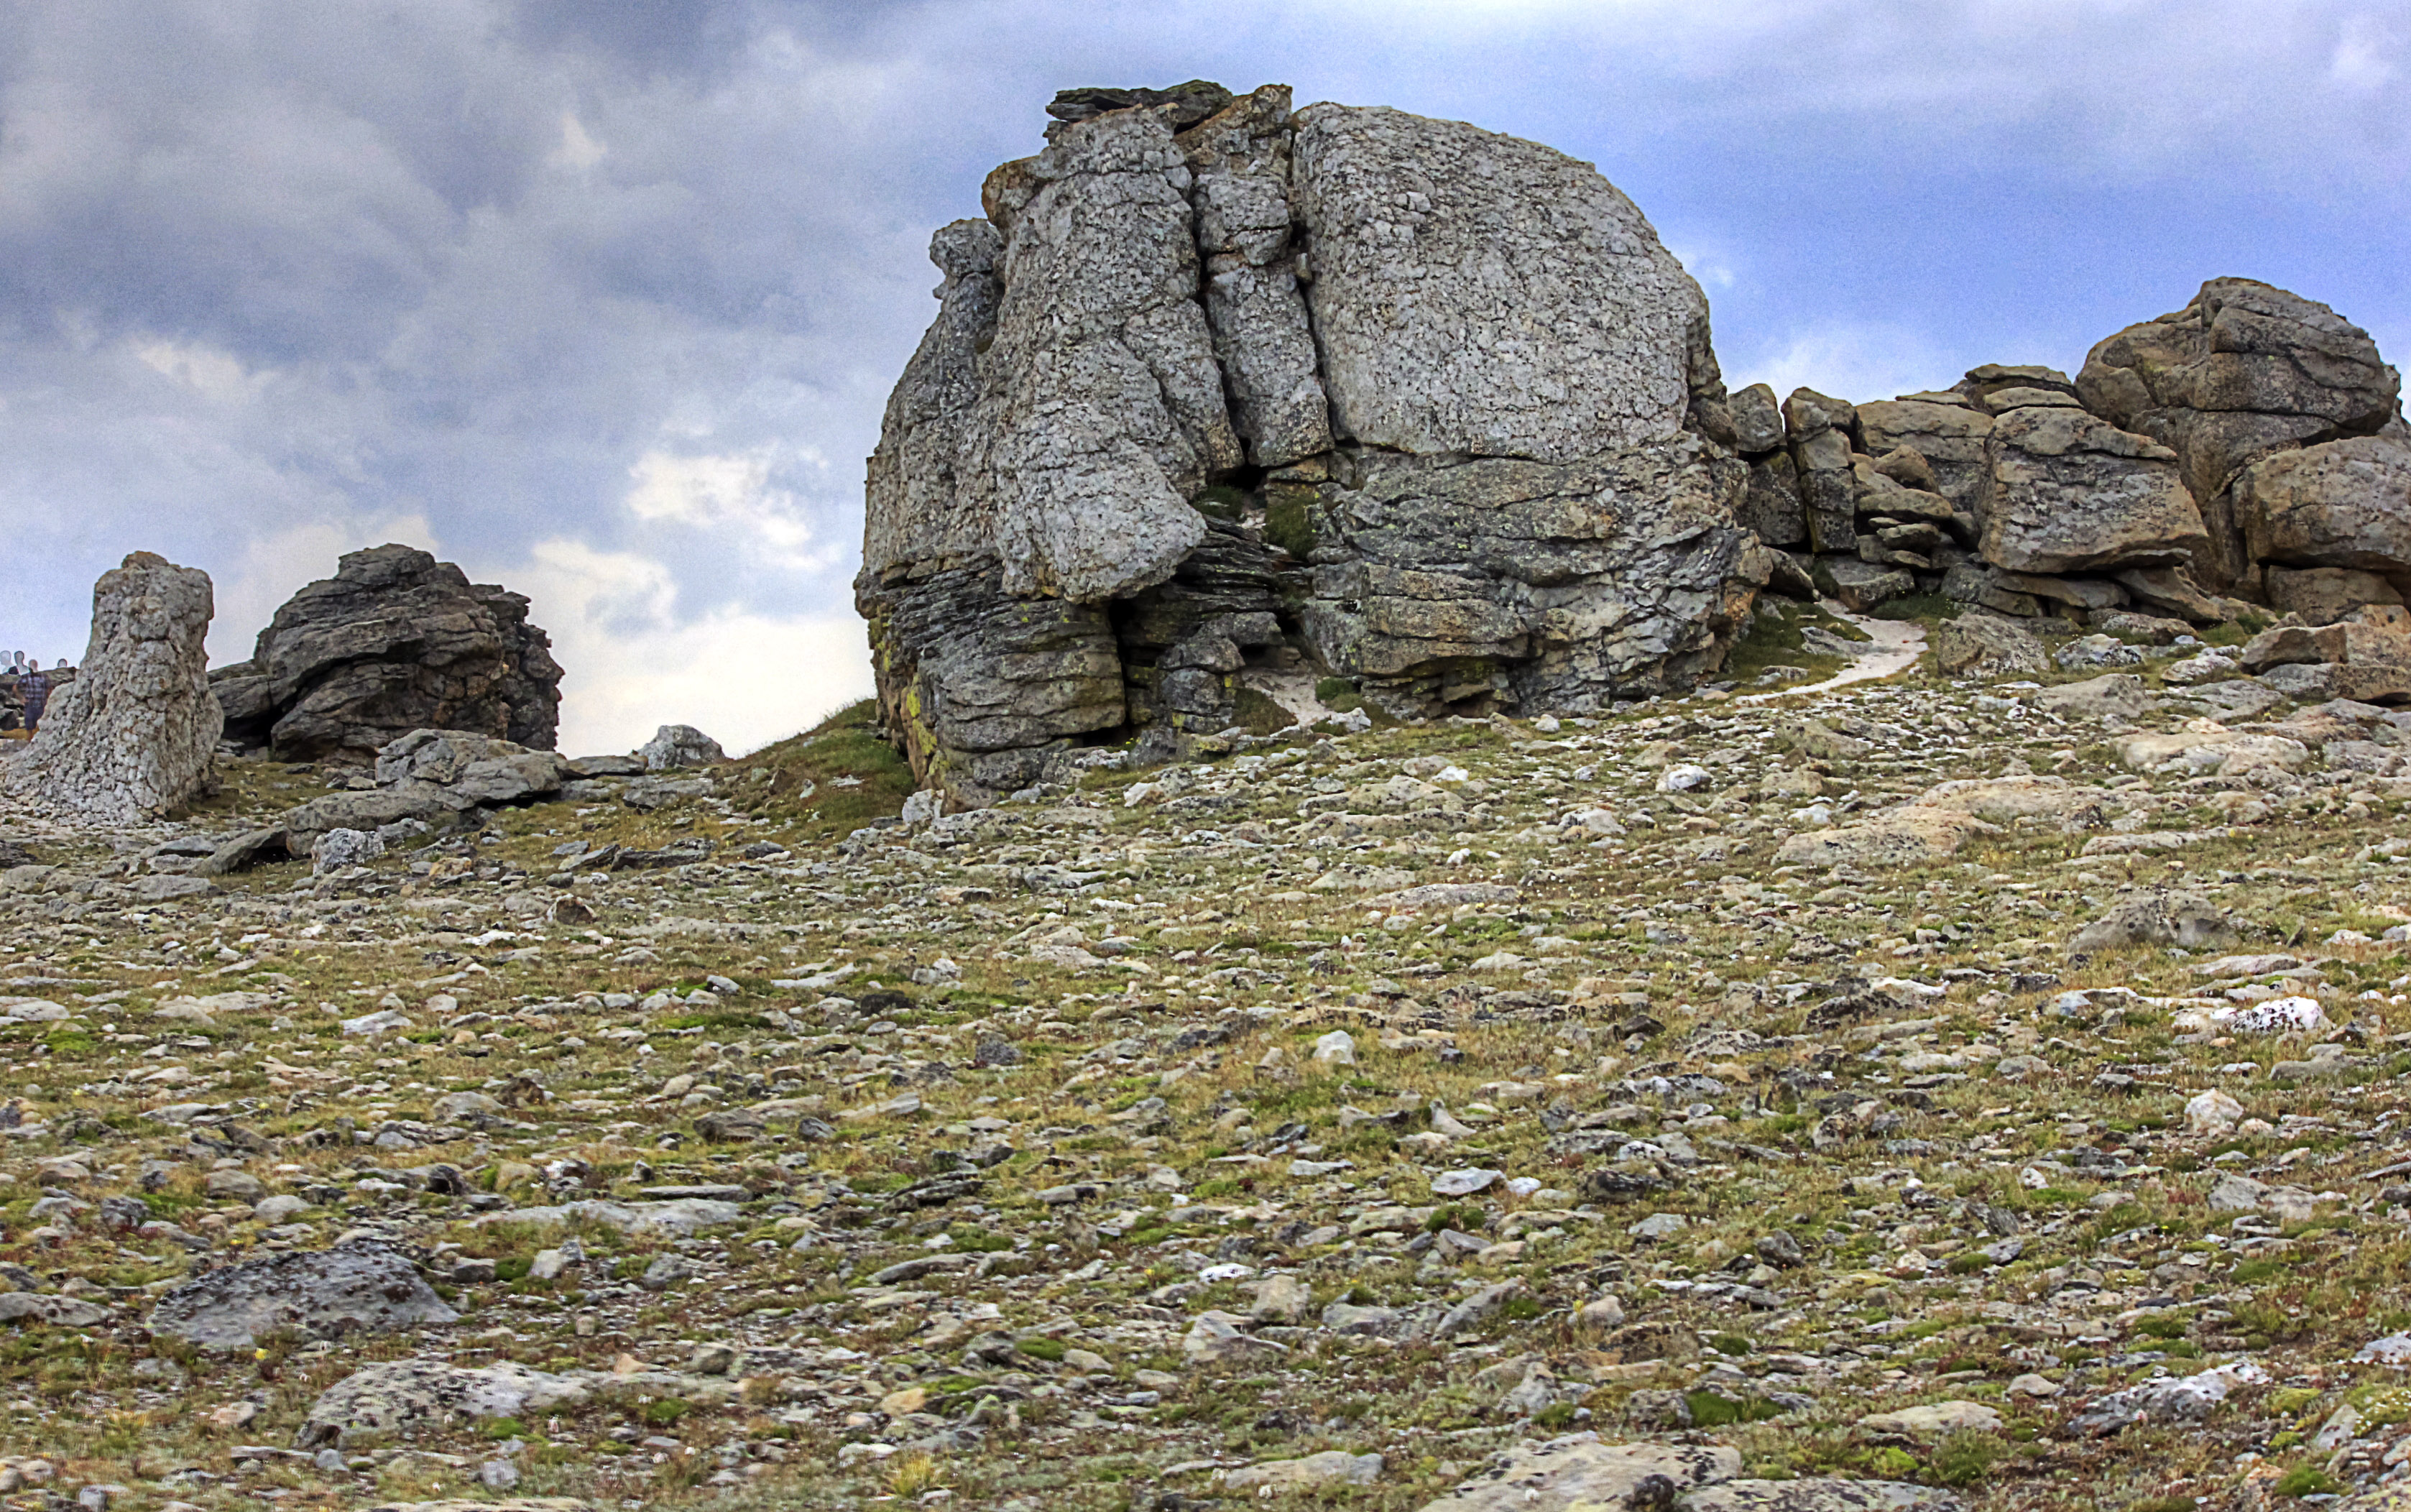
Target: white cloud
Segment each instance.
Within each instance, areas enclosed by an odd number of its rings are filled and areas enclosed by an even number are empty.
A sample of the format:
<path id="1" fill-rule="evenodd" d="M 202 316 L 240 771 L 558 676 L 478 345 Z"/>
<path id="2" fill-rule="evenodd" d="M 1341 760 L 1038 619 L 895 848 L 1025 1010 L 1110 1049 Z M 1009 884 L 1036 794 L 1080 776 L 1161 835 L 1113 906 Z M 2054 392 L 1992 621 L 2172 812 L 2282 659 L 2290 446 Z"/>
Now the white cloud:
<path id="1" fill-rule="evenodd" d="M 256 396 L 270 376 L 267 371 L 249 372 L 234 355 L 200 343 L 178 343 L 162 339 L 134 344 L 134 355 L 150 369 L 211 399 L 222 402 L 244 402 Z"/>
<path id="2" fill-rule="evenodd" d="M 561 119 L 561 143 L 548 157 L 548 165 L 577 171 L 592 169 L 607 153 L 606 145 L 592 136 L 574 111 L 563 110 Z"/>
<path id="3" fill-rule="evenodd" d="M 767 560 L 782 567 L 814 571 L 834 563 L 838 554 L 832 548 L 812 549 L 815 533 L 803 502 L 794 492 L 774 485 L 775 448 L 765 446 L 739 452 L 681 456 L 657 449 L 648 451 L 629 469 L 634 485 L 624 501 L 630 512 L 644 521 L 673 523 L 701 530 L 736 530 L 762 548 Z M 818 455 L 806 451 L 804 461 L 819 462 Z"/>
<path id="4" fill-rule="evenodd" d="M 1736 389 L 1761 381 L 1772 386 L 1779 400 L 1802 386 L 1853 403 L 1948 387 L 1961 379 L 1967 363 L 1953 361 L 1917 332 L 1881 325 L 1826 323 L 1793 330 L 1781 339 L 1781 345 L 1746 360 L 1725 360 L 1727 387 Z"/>
<path id="5" fill-rule="evenodd" d="M 1703 289 L 1719 290 L 1733 288 L 1739 279 L 1733 259 L 1717 247 L 1686 242 L 1681 245 L 1670 241 L 1665 245 Z"/>
<path id="6" fill-rule="evenodd" d="M 2330 78 L 2348 90 L 2364 93 L 2375 91 L 2393 81 L 2400 72 L 2389 57 L 2401 51 L 2402 42 L 2389 35 L 2389 28 L 2375 17 L 2361 15 L 2345 19 L 2330 64 Z"/>
<path id="7" fill-rule="evenodd" d="M 635 553 L 599 550 L 575 539 L 554 538 L 537 543 L 530 561 L 502 577 L 532 600 L 531 619 L 551 634 L 556 659 L 566 668 L 559 743 L 569 754 L 632 750 L 665 723 L 700 727 L 736 754 L 793 735 L 837 708 L 870 695 L 872 682 L 861 623 L 849 613 L 782 617 L 744 610 L 720 610 L 682 624 L 676 617 L 678 588 L 667 567 Z"/>

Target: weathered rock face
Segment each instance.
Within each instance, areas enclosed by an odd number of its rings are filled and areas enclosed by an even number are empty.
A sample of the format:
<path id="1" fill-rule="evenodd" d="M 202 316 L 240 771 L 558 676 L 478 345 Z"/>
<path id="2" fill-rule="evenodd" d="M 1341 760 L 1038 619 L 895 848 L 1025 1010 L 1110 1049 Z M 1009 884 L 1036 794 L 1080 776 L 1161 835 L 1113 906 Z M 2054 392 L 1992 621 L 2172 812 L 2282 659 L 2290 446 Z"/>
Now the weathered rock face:
<path id="1" fill-rule="evenodd" d="M 1752 471 L 1784 445 L 1771 393 L 1727 404 L 1710 347 L 1704 298 L 1629 201 L 1587 166 L 1529 142 L 1389 110 L 1322 105 L 1293 117 L 1281 85 L 1234 99 L 1198 83 L 1168 91 L 1073 91 L 1059 98 L 1045 153 L 999 168 L 982 192 L 987 219 L 945 227 L 932 243 L 942 309 L 896 389 L 869 474 L 864 571 L 857 581 L 887 723 L 926 782 L 976 803 L 1033 781 L 1050 753 L 1071 743 L 1157 731 L 1170 741 L 1232 725 L 1246 668 L 1300 653 L 1400 713 L 1474 706 L 1573 711 L 1688 682 L 1717 666 L 1770 564 L 1734 515 Z M 1778 534 L 1787 513 L 1771 475 L 1764 514 Z"/>
<path id="2" fill-rule="evenodd" d="M 472 585 L 460 568 L 408 546 L 388 545 L 343 555 L 336 577 L 309 584 L 280 609 L 258 639 L 252 660 L 215 670 L 210 680 L 225 711 L 227 734 L 249 746 L 268 745 L 279 759 L 372 759 L 378 749 L 414 728 L 457 729 L 504 739 L 526 747 L 548 749 L 554 743 L 562 671 L 550 655 L 548 636 L 527 621 L 528 599 L 496 585 Z"/>
<path id="3" fill-rule="evenodd" d="M 1616 449 L 1585 464 L 1366 453 L 1316 508 L 1316 565 L 1304 612 L 1305 635 L 1335 669 L 1393 688 L 1392 697 L 1413 706 L 1454 703 L 1487 694 L 1503 704 L 1580 713 L 1617 697 L 1684 683 L 1715 668 L 1767 572 L 1762 550 L 1732 523 L 1730 463 L 1719 469 L 1696 437 L 1658 448 Z"/>
<path id="4" fill-rule="evenodd" d="M 2233 485 L 2234 513 L 2250 554 L 2272 579 L 2279 567 L 2362 569 L 2374 573 L 2411 574 L 2411 438 L 2391 431 L 2375 436 L 2354 437 L 2270 455 L 2243 469 Z"/>
<path id="5" fill-rule="evenodd" d="M 1694 372 L 1706 359 L 1706 301 L 1633 204 L 1590 167 L 1547 148 L 1451 122 L 1326 103 L 1297 116 L 1293 200 L 1312 265 L 1308 296 L 1337 433 L 1362 446 L 1421 455 L 1454 452 L 1566 463 L 1624 447 L 1670 440 L 1685 420 Z"/>
<path id="6" fill-rule="evenodd" d="M 2325 305 L 2249 279 L 2210 280 L 2184 310 L 2123 330 L 2094 346 L 2076 382 L 2087 409 L 2117 426 L 2158 439 L 2178 453 L 2185 481 L 2204 510 L 2209 547 L 2198 566 L 2216 586 L 2249 589 L 2259 550 L 2252 541 L 2253 524 L 2234 488 L 2241 473 L 2270 453 L 2375 434 L 2399 418 L 2400 380 L 2365 332 Z M 2284 557 L 2300 565 L 2368 565 L 2366 562 L 2322 562 L 2304 557 Z M 2411 558 L 2396 557 L 2394 563 L 2411 568 Z"/>
<path id="7" fill-rule="evenodd" d="M 2021 405 L 1999 416 L 1986 439 L 1987 469 L 1977 501 L 1983 526 L 1980 554 L 1996 566 L 2018 572 L 2060 574 L 2114 567 L 2177 565 L 2207 546 L 2199 511 L 2177 474 L 2175 453 L 2146 437 L 2123 432 L 2069 404 Z"/>
<path id="8" fill-rule="evenodd" d="M 93 635 L 76 676 L 53 693 L 32 742 L 0 767 L 0 783 L 37 808 L 105 823 L 134 823 L 161 816 L 203 795 L 211 785 L 222 719 L 208 684 L 204 641 L 213 610 L 212 588 L 207 574 L 139 551 L 101 578 L 95 588 Z"/>

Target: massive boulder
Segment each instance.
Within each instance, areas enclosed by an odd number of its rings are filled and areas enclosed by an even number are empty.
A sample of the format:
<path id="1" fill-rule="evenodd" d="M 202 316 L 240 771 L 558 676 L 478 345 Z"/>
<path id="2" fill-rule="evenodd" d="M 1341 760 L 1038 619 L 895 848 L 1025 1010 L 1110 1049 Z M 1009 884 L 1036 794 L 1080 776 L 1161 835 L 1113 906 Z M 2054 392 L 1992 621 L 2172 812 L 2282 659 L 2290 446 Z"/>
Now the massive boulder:
<path id="1" fill-rule="evenodd" d="M 53 693 L 33 741 L 0 765 L 0 785 L 37 809 L 103 823 L 132 824 L 161 817 L 202 796 L 211 786 L 222 717 L 208 686 L 205 639 L 213 610 L 212 586 L 206 573 L 138 551 L 99 580 L 95 590 L 92 635 L 76 676 Z"/>
<path id="2" fill-rule="evenodd" d="M 2243 469 L 2233 485 L 2234 513 L 2250 554 L 2272 580 L 2285 568 L 2359 569 L 2378 574 L 2411 575 L 2411 443 L 2398 427 L 2377 435 L 2348 438 L 2270 455 Z"/>
<path id="3" fill-rule="evenodd" d="M 211 673 L 231 739 L 287 760 L 330 758 L 366 763 L 396 737 L 422 728 L 468 731 L 542 750 L 554 745 L 562 669 L 552 659 L 546 632 L 527 622 L 529 600 L 496 585 L 472 584 L 459 567 L 414 548 L 390 544 L 343 555 L 335 577 L 309 584 L 283 606 L 257 639 L 252 659 Z"/>
<path id="4" fill-rule="evenodd" d="M 1045 153 L 997 169 L 982 190 L 986 218 L 942 228 L 932 242 L 941 310 L 893 393 L 868 479 L 864 568 L 857 581 L 885 721 L 925 782 L 977 803 L 1030 782 L 1063 746 L 1143 734 L 1164 751 L 1233 723 L 1248 668 L 1301 653 L 1400 715 L 1486 709 L 1575 712 L 1686 683 L 1718 666 L 1771 563 L 1735 507 L 1782 438 L 1767 403 L 1727 403 L 1710 345 L 1705 300 L 1634 206 L 1588 166 L 1527 141 L 1390 110 L 1324 105 L 1293 115 L 1282 85 L 1234 98 L 1198 82 L 1165 92 L 1076 90 L 1058 98 Z M 1769 525 L 1786 515 L 1770 470 Z"/>
<path id="5" fill-rule="evenodd" d="M 2075 383 L 2086 408 L 2114 425 L 2153 437 L 2175 450 L 2185 481 L 2204 513 L 2207 541 L 2199 569 L 2214 587 L 2253 592 L 2258 564 L 2279 538 L 2299 554 L 2274 558 L 2303 565 L 2372 565 L 2368 553 L 2354 561 L 2331 560 L 2331 541 L 2359 534 L 2348 522 L 2314 522 L 2322 506 L 2354 510 L 2351 491 L 2321 492 L 2400 444 L 2400 375 L 2383 361 L 2371 337 L 2323 304 L 2252 280 L 2224 277 L 2207 282 L 2185 309 L 2125 330 L 2095 345 Z M 2300 462 L 2266 489 L 2239 489 L 2239 477 L 2263 458 L 2301 448 L 2315 453 L 2350 438 L 2374 437 L 2394 425 L 2394 441 L 2355 446 L 2333 463 Z M 2290 521 L 2274 525 L 2259 516 L 2272 496 L 2285 499 Z M 2388 554 L 2389 570 L 2411 570 L 2411 558 Z"/>
<path id="6" fill-rule="evenodd" d="M 2051 574 L 2170 565 L 2190 562 L 2206 545 L 2201 515 L 2178 475 L 2176 453 L 2144 436 L 2124 432 L 2075 406 L 2072 400 L 2002 407 L 1985 441 L 1987 468 L 1978 497 L 1982 556 L 1995 565 L 2013 572 Z"/>

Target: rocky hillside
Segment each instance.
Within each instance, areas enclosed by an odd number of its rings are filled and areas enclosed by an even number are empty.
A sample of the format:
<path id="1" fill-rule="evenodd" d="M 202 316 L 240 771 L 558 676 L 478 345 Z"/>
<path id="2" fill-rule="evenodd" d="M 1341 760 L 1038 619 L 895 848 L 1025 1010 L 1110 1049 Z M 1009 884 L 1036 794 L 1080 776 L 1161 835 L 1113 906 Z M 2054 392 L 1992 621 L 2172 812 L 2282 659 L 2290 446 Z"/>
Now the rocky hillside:
<path id="1" fill-rule="evenodd" d="M 2411 716 L 2331 697 L 2277 630 L 2247 649 L 1997 618 L 1851 623 L 1812 613 L 1762 619 L 1740 646 L 1741 680 L 1594 716 L 1372 727 L 1360 711 L 1140 770 L 1111 750 L 985 811 L 936 815 L 859 712 L 760 756 L 647 771 L 644 760 L 530 778 L 529 755 L 418 741 L 368 792 L 348 770 L 239 760 L 191 821 L 99 832 L 20 818 L 0 873 L 0 1031 L 9 1063 L 0 1192 L 5 1483 L 50 1505 L 228 1507 L 266 1496 L 379 1505 L 509 1495 L 609 1505 L 1447 1508 L 2277 1507 L 2402 1476 L 2406 1427 L 2411 885 L 2400 875 Z M 342 802 L 448 791 L 459 821 L 399 821 L 301 862 L 238 843 L 324 825 Z M 1948 680 L 1938 653 L 2017 664 Z"/>

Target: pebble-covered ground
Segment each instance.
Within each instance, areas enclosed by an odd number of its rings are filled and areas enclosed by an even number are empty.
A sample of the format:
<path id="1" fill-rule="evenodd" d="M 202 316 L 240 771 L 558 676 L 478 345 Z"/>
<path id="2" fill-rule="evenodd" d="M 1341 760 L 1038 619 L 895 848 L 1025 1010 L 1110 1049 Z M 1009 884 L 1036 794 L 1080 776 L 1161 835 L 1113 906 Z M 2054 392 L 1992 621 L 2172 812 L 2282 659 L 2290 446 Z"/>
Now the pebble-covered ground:
<path id="1" fill-rule="evenodd" d="M 813 733 L 711 771 L 615 779 L 323 875 L 295 861 L 212 878 L 186 874 L 215 841 L 353 778 L 249 761 L 189 824 L 99 835 L 8 821 L 0 863 L 0 1483 L 9 1506 L 218 1507 L 562 1496 L 601 1506 L 1362 1507 L 1590 1506 L 2284 1507 L 2411 1475 L 2411 1167 L 2407 714 L 2274 702 L 2199 650 L 2061 640 L 2063 669 L 2031 682 L 1949 684 L 1923 668 L 1794 697 L 1760 696 L 1842 664 L 1758 652 L 1733 684 L 1600 718 L 1293 728 L 1172 769 L 1092 771 L 986 812 L 895 822 L 909 781 L 852 710 Z M 1700 1473 L 1577 1505 L 1546 1467 L 1643 1443 Z"/>

